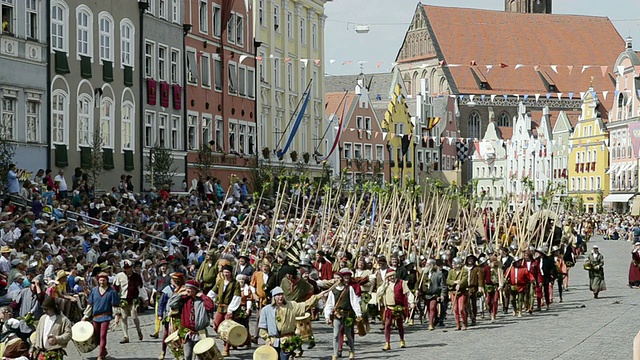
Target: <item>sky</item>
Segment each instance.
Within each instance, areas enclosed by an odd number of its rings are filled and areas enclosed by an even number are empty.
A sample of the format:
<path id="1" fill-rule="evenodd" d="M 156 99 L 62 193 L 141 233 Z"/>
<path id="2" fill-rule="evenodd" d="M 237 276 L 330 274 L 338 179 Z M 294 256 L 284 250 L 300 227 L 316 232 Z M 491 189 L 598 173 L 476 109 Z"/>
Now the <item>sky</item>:
<path id="1" fill-rule="evenodd" d="M 418 4 L 418 0 L 332 0 L 325 5 L 325 14 L 327 18 L 325 25 L 325 71 L 327 75 L 359 74 L 361 66 L 365 73 L 386 72 L 390 71 Z M 552 12 L 556 14 L 570 14 L 604 16 L 612 20 L 614 25 L 623 38 L 630 36 L 634 37 L 634 48 L 640 51 L 640 0 L 554 0 Z M 442 6 L 479 8 L 495 10 L 504 10 L 504 0 L 422 0 L 423 4 Z M 358 25 L 368 25 L 370 30 L 367 34 L 357 34 L 354 28 Z M 351 64 L 342 64 L 346 61 L 351 61 Z M 332 65 L 329 60 L 335 60 Z"/>

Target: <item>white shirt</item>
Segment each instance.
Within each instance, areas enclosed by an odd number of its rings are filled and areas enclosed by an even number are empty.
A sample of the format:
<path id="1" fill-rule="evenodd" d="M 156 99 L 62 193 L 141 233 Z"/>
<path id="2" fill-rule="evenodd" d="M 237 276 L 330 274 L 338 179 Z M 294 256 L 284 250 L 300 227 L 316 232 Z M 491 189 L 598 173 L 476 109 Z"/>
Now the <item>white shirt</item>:
<path id="1" fill-rule="evenodd" d="M 67 191 L 68 189 L 68 187 L 65 179 L 64 176 L 60 175 L 56 175 L 54 179 L 54 182 L 58 182 L 59 186 L 59 191 Z"/>
<path id="2" fill-rule="evenodd" d="M 42 346 L 45 350 L 48 346 L 48 338 L 57 316 L 56 315 L 52 316 L 46 315 L 46 313 L 43 317 L 45 322 L 44 327 L 42 339 L 43 343 Z"/>
<path id="3" fill-rule="evenodd" d="M 360 299 L 356 295 L 353 287 L 349 287 L 349 297 L 351 306 L 356 316 L 361 318 L 362 314 L 360 303 Z M 324 314 L 327 319 L 331 316 L 335 307 L 337 299 L 334 296 L 333 291 L 329 291 L 328 295 L 324 310 Z M 344 290 L 345 286 L 343 285 L 337 285 L 336 290 L 340 291 Z"/>

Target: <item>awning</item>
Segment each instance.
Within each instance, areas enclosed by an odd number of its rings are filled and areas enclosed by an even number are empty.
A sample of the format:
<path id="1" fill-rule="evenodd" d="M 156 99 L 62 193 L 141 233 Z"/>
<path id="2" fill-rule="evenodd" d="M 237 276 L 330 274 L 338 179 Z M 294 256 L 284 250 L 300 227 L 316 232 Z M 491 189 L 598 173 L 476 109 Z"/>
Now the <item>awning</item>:
<path id="1" fill-rule="evenodd" d="M 609 194 L 603 201 L 603 202 L 608 203 L 623 203 L 628 202 L 631 198 L 635 196 L 635 194 Z"/>
<path id="2" fill-rule="evenodd" d="M 615 163 L 610 166 L 609 170 L 607 170 L 606 174 L 610 174 L 615 173 L 618 169 L 620 165 L 619 163 Z"/>

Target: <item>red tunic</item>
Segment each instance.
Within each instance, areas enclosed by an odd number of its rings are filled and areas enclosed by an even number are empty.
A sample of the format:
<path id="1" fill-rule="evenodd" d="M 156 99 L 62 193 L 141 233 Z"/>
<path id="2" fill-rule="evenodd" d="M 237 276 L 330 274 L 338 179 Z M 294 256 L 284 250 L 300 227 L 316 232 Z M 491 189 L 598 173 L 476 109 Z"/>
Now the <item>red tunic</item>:
<path id="1" fill-rule="evenodd" d="M 318 272 L 321 280 L 329 280 L 333 279 L 333 276 L 332 263 L 328 261 L 321 262 L 314 262 L 314 267 Z"/>
<path id="2" fill-rule="evenodd" d="M 629 270 L 629 285 L 632 286 L 636 286 L 640 285 L 640 253 L 638 252 L 632 252 L 632 259 Z"/>
<path id="3" fill-rule="evenodd" d="M 533 275 L 528 271 L 526 267 L 511 267 L 507 275 L 507 279 L 510 285 L 517 287 L 517 292 L 522 292 L 526 290 L 528 283 L 535 281 Z"/>
<path id="4" fill-rule="evenodd" d="M 195 317 L 194 300 L 193 298 L 187 296 L 183 296 L 183 305 L 181 313 L 181 325 L 190 330 L 195 332 L 195 327 L 196 321 Z M 200 297 L 204 304 L 206 310 L 209 312 L 213 311 L 214 305 L 213 301 L 207 296 L 203 295 Z"/>

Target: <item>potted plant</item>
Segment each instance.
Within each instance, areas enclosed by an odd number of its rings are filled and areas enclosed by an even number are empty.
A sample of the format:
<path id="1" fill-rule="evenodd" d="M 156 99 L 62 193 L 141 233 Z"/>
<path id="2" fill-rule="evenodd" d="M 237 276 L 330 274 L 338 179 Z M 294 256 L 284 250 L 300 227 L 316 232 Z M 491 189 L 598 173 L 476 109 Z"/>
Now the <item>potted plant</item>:
<path id="1" fill-rule="evenodd" d="M 290 153 L 290 157 L 293 163 L 297 162 L 298 158 L 298 154 L 295 150 Z"/>
<path id="2" fill-rule="evenodd" d="M 269 160 L 270 158 L 271 151 L 268 147 L 264 147 L 262 150 L 262 155 L 264 159 Z"/>
<path id="3" fill-rule="evenodd" d="M 310 160 L 310 156 L 309 152 L 305 152 L 305 154 L 304 152 L 302 156 L 304 161 L 304 162 L 308 164 Z"/>

